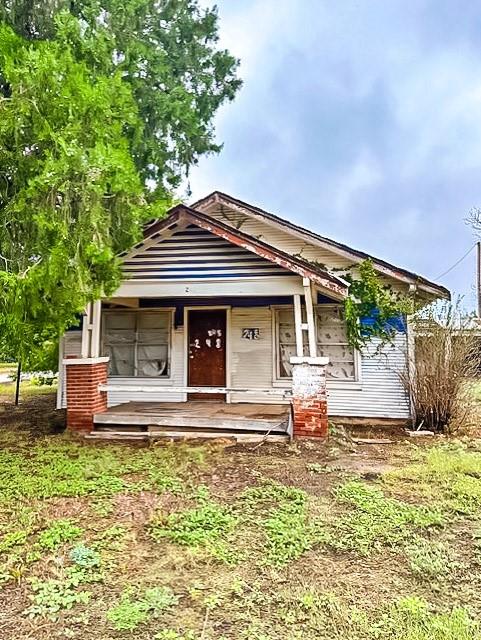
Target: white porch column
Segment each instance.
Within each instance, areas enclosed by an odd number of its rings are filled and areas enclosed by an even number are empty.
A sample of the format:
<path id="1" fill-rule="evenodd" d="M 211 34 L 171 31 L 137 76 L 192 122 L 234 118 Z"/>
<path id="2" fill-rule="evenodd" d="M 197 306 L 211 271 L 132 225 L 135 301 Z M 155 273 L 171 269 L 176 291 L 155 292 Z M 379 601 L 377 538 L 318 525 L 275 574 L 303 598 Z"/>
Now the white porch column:
<path id="1" fill-rule="evenodd" d="M 101 315 L 101 301 L 98 300 L 93 303 L 88 303 L 83 318 L 82 332 L 81 349 L 81 356 L 83 359 L 88 358 L 98 358 L 100 355 L 100 337 Z"/>
<path id="2" fill-rule="evenodd" d="M 317 343 L 315 323 L 311 283 L 308 278 L 303 278 L 303 284 L 305 295 L 308 334 L 309 346 L 309 355 L 312 359 L 317 357 Z"/>

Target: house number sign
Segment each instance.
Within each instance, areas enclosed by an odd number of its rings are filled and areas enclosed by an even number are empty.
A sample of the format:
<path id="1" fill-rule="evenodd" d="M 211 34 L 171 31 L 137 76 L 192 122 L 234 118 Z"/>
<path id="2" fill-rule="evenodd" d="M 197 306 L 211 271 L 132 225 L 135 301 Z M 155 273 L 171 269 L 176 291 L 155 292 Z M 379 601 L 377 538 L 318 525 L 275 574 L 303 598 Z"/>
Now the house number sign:
<path id="1" fill-rule="evenodd" d="M 260 329 L 258 328 L 243 328 L 242 331 L 242 338 L 248 340 L 258 340 L 260 337 Z"/>

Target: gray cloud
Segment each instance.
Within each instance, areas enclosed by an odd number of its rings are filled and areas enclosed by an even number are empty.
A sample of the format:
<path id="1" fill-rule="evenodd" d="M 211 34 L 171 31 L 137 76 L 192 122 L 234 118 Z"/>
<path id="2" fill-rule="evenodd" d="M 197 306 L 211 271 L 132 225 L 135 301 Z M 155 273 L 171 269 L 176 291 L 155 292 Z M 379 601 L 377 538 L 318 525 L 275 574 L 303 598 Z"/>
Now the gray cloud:
<path id="1" fill-rule="evenodd" d="M 218 137 L 226 144 L 220 156 L 203 159 L 190 178 L 194 198 L 217 188 L 264 207 L 301 224 L 435 279 L 462 255 L 475 239 L 463 220 L 471 206 L 481 205 L 481 6 L 476 2 L 455 2 L 450 0 L 422 1 L 345 0 L 335 3 L 324 0 L 220 0 L 221 42 L 241 58 L 245 85 L 234 104 L 225 106 L 217 120 Z M 446 286 L 466 295 L 467 304 L 473 304 L 474 262 L 472 256 L 442 280 Z"/>

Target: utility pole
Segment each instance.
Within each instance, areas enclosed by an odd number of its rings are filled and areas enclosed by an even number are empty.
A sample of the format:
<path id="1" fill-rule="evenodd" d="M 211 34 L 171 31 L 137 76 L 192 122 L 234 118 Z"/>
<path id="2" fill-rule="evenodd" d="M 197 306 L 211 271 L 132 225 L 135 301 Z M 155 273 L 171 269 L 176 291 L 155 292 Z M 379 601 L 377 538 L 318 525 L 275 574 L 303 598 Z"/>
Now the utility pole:
<path id="1" fill-rule="evenodd" d="M 15 406 L 18 406 L 19 404 L 20 382 L 21 380 L 21 373 L 22 369 L 21 362 L 20 360 L 18 361 L 17 370 L 16 382 L 15 391 Z"/>
<path id="2" fill-rule="evenodd" d="M 481 241 L 478 241 L 476 246 L 477 248 L 477 258 L 476 279 L 476 283 L 477 305 L 477 314 L 478 318 L 481 318 Z"/>

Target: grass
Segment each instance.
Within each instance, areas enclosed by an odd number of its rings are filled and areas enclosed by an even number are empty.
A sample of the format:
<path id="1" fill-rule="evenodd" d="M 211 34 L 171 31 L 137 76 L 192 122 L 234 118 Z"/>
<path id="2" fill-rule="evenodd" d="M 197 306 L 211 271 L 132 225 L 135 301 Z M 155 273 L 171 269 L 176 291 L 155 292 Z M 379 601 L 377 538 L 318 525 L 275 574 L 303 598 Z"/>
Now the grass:
<path id="1" fill-rule="evenodd" d="M 6 640 L 35 636 L 36 640 L 67 638 L 97 640 L 278 640 L 480 640 L 481 592 L 481 449 L 476 441 L 453 441 L 439 445 L 437 439 L 422 447 L 406 443 L 375 448 L 379 474 L 372 475 L 372 446 L 358 449 L 355 456 L 341 445 L 328 449 L 322 444 L 226 448 L 222 445 L 188 446 L 184 444 L 149 446 L 82 443 L 66 435 L 36 436 L 13 422 L 0 431 L 0 634 Z"/>
<path id="2" fill-rule="evenodd" d="M 39 385 L 30 380 L 23 380 L 20 384 L 20 394 L 19 392 L 20 401 L 40 395 L 45 394 L 50 394 L 57 389 L 57 384 L 49 385 Z M 9 382 L 7 383 L 0 383 L 0 398 L 8 402 L 13 402 L 15 395 L 15 382 Z M 3 373 L 7 373 L 9 371 L 0 371 Z"/>

